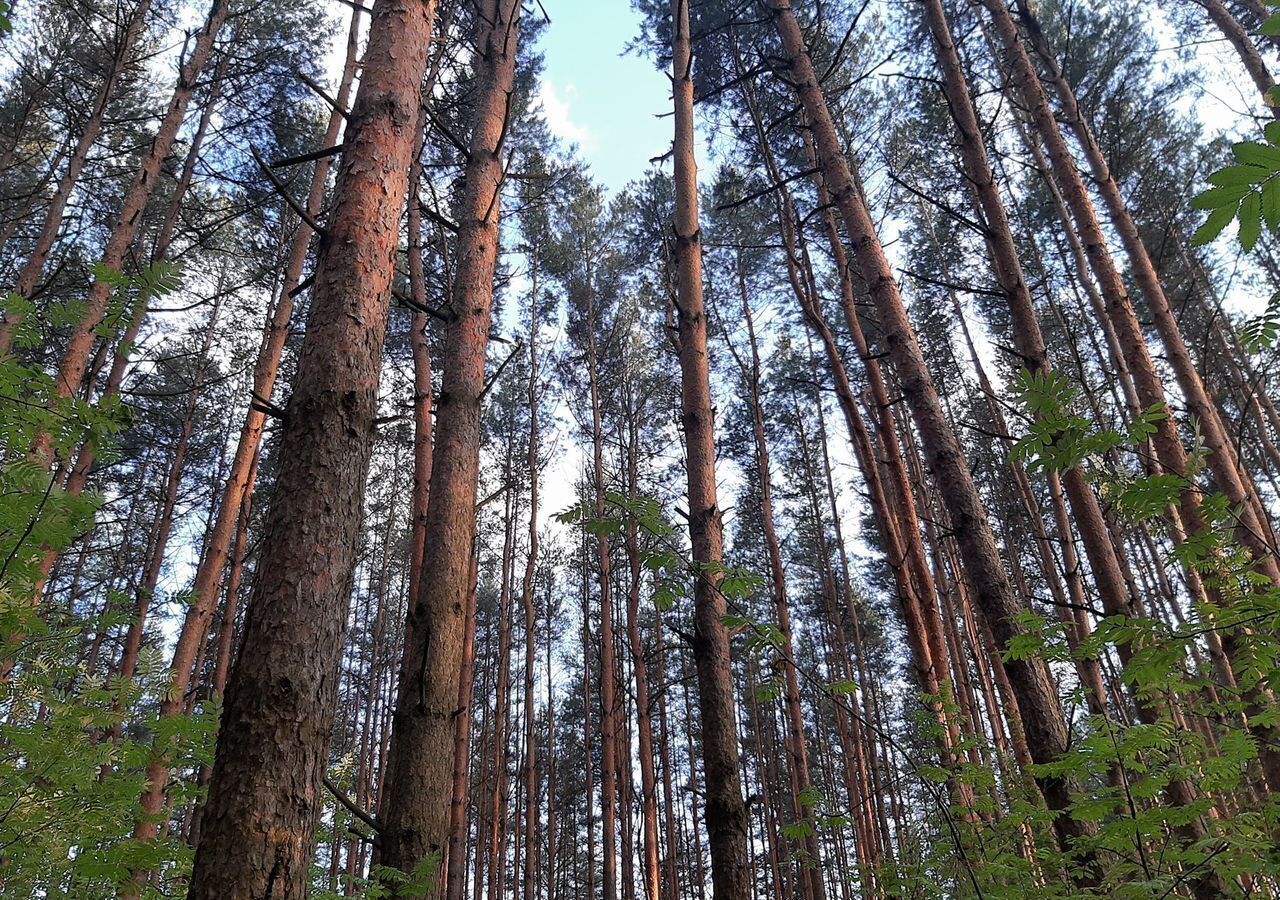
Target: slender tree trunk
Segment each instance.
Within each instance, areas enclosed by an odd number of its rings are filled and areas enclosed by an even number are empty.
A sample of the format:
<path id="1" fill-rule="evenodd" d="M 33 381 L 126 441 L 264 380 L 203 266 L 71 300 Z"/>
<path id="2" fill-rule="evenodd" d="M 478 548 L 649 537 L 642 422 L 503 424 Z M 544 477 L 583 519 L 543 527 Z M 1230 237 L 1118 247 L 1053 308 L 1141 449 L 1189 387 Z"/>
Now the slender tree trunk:
<path id="1" fill-rule="evenodd" d="M 1221 0 L 1191 0 L 1195 5 L 1200 6 L 1236 52 L 1272 116 L 1280 116 L 1280 111 L 1271 93 L 1275 87 L 1275 82 L 1256 44 L 1240 21 L 1234 16 Z"/>
<path id="2" fill-rule="evenodd" d="M 747 382 L 763 528 L 768 556 L 774 614 L 782 639 L 785 708 L 787 727 L 786 744 L 792 781 L 793 814 L 799 822 L 806 820 L 815 814 L 815 809 L 800 798 L 811 788 L 808 754 L 794 653 L 789 603 L 781 547 L 774 520 L 772 477 L 764 416 L 760 398 L 761 363 L 741 251 L 737 251 L 737 279 L 750 352 L 750 364 L 743 373 Z M 815 827 L 808 832 L 802 842 L 808 858 L 802 863 L 801 880 L 805 895 L 810 900 L 825 900 L 825 888 L 822 876 L 822 859 Z"/>
<path id="3" fill-rule="evenodd" d="M 131 679 L 135 673 L 148 615 L 163 567 L 175 517 L 178 498 L 202 393 L 210 361 L 209 356 L 217 326 L 220 300 L 215 300 L 205 330 L 194 380 L 188 394 L 179 435 L 174 447 L 165 483 L 157 529 L 137 593 L 133 618 L 127 632 L 118 671 L 122 678 Z"/>
<path id="4" fill-rule="evenodd" d="M 452 298 L 453 317 L 448 326 L 443 357 L 444 378 L 439 402 L 424 561 L 425 576 L 418 597 L 412 598 L 406 633 L 413 638 L 405 647 L 386 777 L 385 814 L 379 850 L 383 864 L 411 873 L 428 856 L 443 856 L 448 837 L 451 766 L 470 563 L 475 537 L 476 499 L 482 431 L 481 411 L 499 235 L 500 194 L 504 173 L 502 157 L 514 80 L 521 8 L 517 0 L 483 0 L 477 18 L 475 107 L 459 215 L 457 263 Z"/>
<path id="5" fill-rule="evenodd" d="M 702 570 L 695 585 L 694 657 L 697 671 L 706 795 L 705 821 L 709 835 L 715 900 L 747 900 L 751 877 L 747 848 L 749 822 L 741 788 L 732 665 L 728 634 L 723 620 L 728 609 L 713 567 L 720 565 L 723 557 L 723 529 L 716 488 L 714 414 L 710 387 L 698 204 L 693 105 L 693 82 L 689 0 L 672 0 L 672 75 L 675 112 L 674 164 L 676 197 L 674 251 L 677 270 L 677 307 L 682 391 L 682 415 L 686 444 L 690 530 L 695 564 Z"/>
<path id="6" fill-rule="evenodd" d="M 316 270 L 314 300 L 281 441 L 281 467 L 270 509 L 239 660 L 229 681 L 204 827 L 192 877 L 190 900 L 235 896 L 302 898 L 307 891 L 321 782 L 335 709 L 338 669 L 377 403 L 377 392 L 395 258 L 435 3 L 376 0 L 360 86 L 351 114 L 332 207 Z M 185 689 L 186 660 L 175 651 L 175 685 Z M 162 764 L 150 778 L 152 795 L 168 776 Z"/>
<path id="7" fill-rule="evenodd" d="M 663 895 L 659 842 L 658 810 L 653 727 L 653 711 L 648 662 L 640 625 L 643 566 L 637 523 L 629 516 L 625 528 L 625 544 L 629 570 L 626 629 L 635 688 L 637 736 L 641 783 L 643 862 L 643 881 L 646 900 L 660 900 Z M 639 497 L 639 460 L 641 454 L 639 420 L 644 403 L 630 379 L 623 383 L 623 392 L 626 405 L 626 445 L 627 489 L 630 496 Z"/>
<path id="8" fill-rule="evenodd" d="M 533 256 L 530 292 L 529 358 L 527 397 L 530 413 L 527 460 L 530 483 L 530 498 L 528 530 L 528 548 L 521 590 L 524 615 L 525 647 L 523 704 L 525 745 L 523 766 L 525 814 L 524 833 L 525 843 L 522 900 L 536 900 L 536 844 L 538 828 L 539 784 L 535 694 L 535 669 L 537 653 L 537 618 L 534 591 L 539 549 L 538 522 L 540 469 L 539 442 L 539 331 L 540 325 L 538 256 Z"/>
<path id="9" fill-rule="evenodd" d="M 450 808 L 448 852 L 446 858 L 446 900 L 462 900 L 466 874 L 466 847 L 468 832 L 466 817 L 470 781 L 469 776 L 470 738 L 474 718 L 473 713 L 477 601 L 478 561 L 473 551 L 473 555 L 464 629 L 458 701 L 458 719 L 454 737 L 452 785 Z"/>
<path id="10" fill-rule="evenodd" d="M 197 36 L 190 57 L 181 65 L 178 81 L 157 131 L 135 177 L 122 199 L 119 214 L 103 251 L 101 264 L 112 271 L 123 271 L 127 254 L 142 226 L 147 205 L 160 179 L 161 169 L 182 124 L 199 78 L 212 52 L 216 37 L 232 8 L 235 0 L 214 0 L 205 24 Z M 100 326 L 108 314 L 111 289 L 109 282 L 97 278 L 90 287 L 83 316 L 71 334 L 58 372 L 57 389 L 61 396 L 70 397 L 80 391 Z"/>
<path id="11" fill-rule="evenodd" d="M 603 848 L 602 861 L 602 884 L 604 900 L 616 900 L 618 875 L 617 830 L 618 777 L 616 671 L 614 644 L 611 549 L 608 536 L 602 531 L 596 537 L 600 622 L 601 784 Z M 604 463 L 604 446 L 596 332 L 598 327 L 594 290 L 589 284 L 585 293 L 589 390 L 592 421 L 592 483 L 595 517 L 603 519 L 607 514 Z"/>
<path id="12" fill-rule="evenodd" d="M 789 0 L 770 0 L 774 22 L 782 41 L 784 70 L 808 117 L 826 184 L 844 220 L 862 275 L 871 292 L 905 399 L 911 410 L 960 543 L 973 599 L 981 606 L 996 633 L 998 647 L 1004 648 L 1023 631 L 1017 620 L 1024 608 L 1008 581 L 990 525 L 967 462 L 940 401 L 868 211 L 854 185 L 851 172 Z M 1050 763 L 1069 747 L 1064 716 L 1048 666 L 1038 659 L 1008 662 L 1035 762 Z M 1045 775 L 1036 780 L 1050 809 L 1057 813 L 1055 828 L 1062 844 L 1069 847 L 1085 833 L 1082 826 L 1063 813 L 1070 805 L 1071 784 L 1064 777 Z M 1092 855 L 1085 853 L 1074 879 L 1083 886 L 1096 880 Z"/>
<path id="13" fill-rule="evenodd" d="M 1211 398 L 1185 344 L 1177 317 L 1170 305 L 1153 262 L 1104 155 L 1080 109 L 1070 86 L 1025 0 L 1018 0 L 1018 10 L 1034 47 L 1047 66 L 1066 121 L 1077 138 L 1142 291 L 1190 414 L 1194 415 L 1209 451 L 1207 463 L 1219 486 L 1237 512 L 1238 521 L 1237 538 L 1251 552 L 1260 571 L 1280 585 L 1280 566 L 1266 540 L 1270 532 L 1266 514 L 1227 434 L 1215 402 Z M 1016 39 L 1017 30 L 1007 9 L 993 0 L 985 0 L 1008 52 L 1008 38 Z M 1176 449 L 1164 465 L 1175 474 L 1186 475 L 1185 451 L 1180 462 Z M 1176 432 L 1171 421 L 1164 422 L 1156 440 L 1176 440 Z M 1023 54 L 1012 54 L 1025 90 L 1029 90 L 1025 69 L 1018 58 Z M 1192 534 L 1199 532 L 1198 515 L 1185 523 Z M 1159 401 L 1163 405 L 1162 388 Z"/>
<path id="14" fill-rule="evenodd" d="M 60 230 L 66 208 L 90 153 L 100 134 L 107 108 L 123 75 L 133 61 L 133 52 L 144 31 L 152 0 L 138 0 L 118 41 L 95 97 L 94 102 L 67 161 L 66 167 L 59 179 L 31 253 L 20 270 L 14 284 L 13 293 L 28 300 L 33 296 Z M 10 309 L 0 323 L 0 356 L 7 354 L 11 348 L 15 332 L 23 317 Z"/>

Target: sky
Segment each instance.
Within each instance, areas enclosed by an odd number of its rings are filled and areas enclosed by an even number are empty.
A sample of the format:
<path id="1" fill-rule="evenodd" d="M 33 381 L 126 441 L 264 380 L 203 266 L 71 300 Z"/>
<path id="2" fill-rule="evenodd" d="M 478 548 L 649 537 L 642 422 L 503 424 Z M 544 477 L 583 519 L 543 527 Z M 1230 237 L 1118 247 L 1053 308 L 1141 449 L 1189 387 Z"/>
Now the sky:
<path id="1" fill-rule="evenodd" d="M 568 143 L 576 143 L 595 177 L 613 193 L 648 169 L 650 159 L 666 153 L 671 140 L 671 119 L 657 117 L 670 109 L 669 79 L 651 60 L 636 53 L 624 53 L 627 44 L 639 34 L 639 17 L 631 10 L 629 0 L 541 0 L 551 23 L 545 27 L 538 46 L 546 59 L 538 96 L 551 130 Z M 530 15 L 542 14 L 535 6 Z"/>

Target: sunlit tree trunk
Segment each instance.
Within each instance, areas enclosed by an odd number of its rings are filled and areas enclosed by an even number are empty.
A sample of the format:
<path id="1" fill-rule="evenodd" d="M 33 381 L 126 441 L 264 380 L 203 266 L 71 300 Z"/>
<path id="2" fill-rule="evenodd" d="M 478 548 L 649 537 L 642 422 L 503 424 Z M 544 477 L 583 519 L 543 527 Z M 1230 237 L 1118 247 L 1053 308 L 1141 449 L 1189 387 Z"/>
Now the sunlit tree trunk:
<path id="1" fill-rule="evenodd" d="M 504 178 L 503 150 L 511 107 L 521 9 L 517 0 L 484 0 L 477 16 L 476 92 L 462 198 L 458 208 L 457 254 L 449 320 L 442 359 L 443 379 L 439 402 L 424 556 L 424 577 L 419 595 L 411 600 L 405 653 L 401 671 L 386 778 L 385 813 L 379 849 L 383 864 L 410 873 L 428 856 L 442 857 L 447 839 L 456 705 L 475 521 L 482 429 L 481 413 L 499 236 L 500 194 Z"/>
<path id="2" fill-rule="evenodd" d="M 139 0 L 130 13 L 124 31 L 117 40 L 112 58 L 95 95 L 93 105 L 67 158 L 66 167 L 58 181 L 33 248 L 18 274 L 12 289 L 15 295 L 29 300 L 36 289 L 60 230 L 68 202 L 77 185 L 87 159 L 101 132 L 107 108 L 127 68 L 134 62 L 133 53 L 146 26 L 152 0 Z M 0 357 L 8 353 L 21 317 L 8 310 L 0 324 Z"/>

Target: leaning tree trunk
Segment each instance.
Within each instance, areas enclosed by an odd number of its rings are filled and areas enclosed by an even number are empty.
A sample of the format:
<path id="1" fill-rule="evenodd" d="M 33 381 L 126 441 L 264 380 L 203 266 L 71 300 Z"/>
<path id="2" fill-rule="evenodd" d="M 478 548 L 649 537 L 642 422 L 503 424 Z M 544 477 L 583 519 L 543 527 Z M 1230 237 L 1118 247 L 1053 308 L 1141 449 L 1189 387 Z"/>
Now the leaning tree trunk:
<path id="1" fill-rule="evenodd" d="M 180 68 L 178 80 L 158 129 L 133 180 L 122 199 L 119 213 L 101 257 L 101 264 L 112 271 L 123 271 L 128 253 L 142 226 L 147 205 L 159 181 L 163 164 L 183 123 L 198 80 L 212 52 L 217 35 L 231 11 L 234 0 L 214 0 L 208 16 L 194 43 L 191 54 Z M 70 397 L 80 390 L 97 336 L 97 330 L 109 313 L 111 287 L 108 281 L 97 279 L 90 288 L 81 320 L 72 332 L 60 366 L 56 385 L 60 396 Z"/>
<path id="2" fill-rule="evenodd" d="M 35 291 L 58 235 L 66 208 L 90 153 L 101 131 L 107 107 L 123 74 L 132 60 L 132 53 L 144 31 L 151 0 L 139 0 L 119 41 L 87 117 L 56 186 L 39 233 L 30 254 L 20 270 L 12 290 L 18 297 L 29 299 Z M 0 357 L 8 353 L 22 317 L 10 309 L 0 322 Z"/>
<path id="3" fill-rule="evenodd" d="M 958 134 L 962 165 L 975 207 L 986 223 L 985 235 L 989 258 L 1011 315 L 1015 348 L 1023 365 L 1034 374 L 1043 377 L 1051 373 L 1051 363 L 1025 278 L 1010 222 L 991 167 L 975 109 L 941 0 L 924 0 L 924 13 L 944 79 L 944 89 Z M 1140 600 L 1130 595 L 1100 504 L 1080 466 L 1072 466 L 1061 473 L 1061 487 L 1053 480 L 1056 497 L 1064 491 L 1079 526 L 1079 532 L 1103 606 L 1109 616 L 1143 618 Z M 1172 780 L 1165 795 L 1172 806 L 1185 807 L 1196 801 L 1195 793 L 1185 778 Z M 1216 896 L 1223 888 L 1211 870 L 1191 881 L 1197 896 Z M 1205 830 L 1195 817 L 1176 829 L 1191 843 L 1205 838 Z M 1086 667 L 1082 682 L 1091 688 L 1099 707 L 1106 702 L 1099 674 L 1090 680 L 1087 673 L 1097 671 Z M 1157 717 L 1154 705 L 1138 700 L 1139 718 L 1152 725 Z M 1123 643 L 1118 646 L 1122 662 L 1127 663 L 1133 652 L 1131 644 Z M 1069 529 L 1061 532 L 1065 552 L 1074 553 Z M 1065 517 L 1060 517 L 1059 526 L 1066 525 Z"/>
<path id="4" fill-rule="evenodd" d="M 709 836 L 715 900 L 745 900 L 750 894 L 750 868 L 747 849 L 749 820 L 742 794 L 732 666 L 728 633 L 724 622 L 727 606 L 715 569 L 723 559 L 723 525 L 717 497 L 714 414 L 710 386 L 696 171 L 689 0 L 672 0 L 672 74 L 676 131 L 673 146 L 675 193 L 674 248 L 677 279 L 676 297 L 682 393 L 682 417 L 686 442 L 689 522 L 694 562 L 701 571 L 695 582 L 693 651 L 699 692 L 705 795 L 705 821 Z"/>
<path id="5" fill-rule="evenodd" d="M 789 0 L 770 0 L 774 23 L 782 41 L 783 68 L 809 120 L 825 184 L 841 214 L 859 266 L 881 320 L 887 348 L 951 518 L 964 560 L 964 572 L 972 596 L 988 620 L 1002 650 L 1025 631 L 1017 620 L 1026 607 L 1015 594 L 1003 566 L 991 526 L 966 459 L 933 382 L 869 212 L 855 187 L 851 171 Z M 1030 659 L 1007 662 L 1034 762 L 1050 763 L 1068 748 L 1068 730 L 1053 680 L 1044 660 Z M 1070 807 L 1072 786 L 1067 778 L 1042 774 L 1036 780 L 1049 808 L 1056 813 L 1055 828 L 1061 843 L 1069 848 L 1086 831 L 1065 812 Z M 1073 878 L 1082 885 L 1095 883 L 1094 860 L 1087 852 Z"/>
<path id="6" fill-rule="evenodd" d="M 1220 0 L 1191 0 L 1194 4 L 1200 6 L 1235 51 L 1250 78 L 1261 95 L 1264 103 L 1273 117 L 1280 117 L 1280 108 L 1271 94 L 1275 87 L 1275 82 L 1255 42 L 1243 25 Z"/>
<path id="7" fill-rule="evenodd" d="M 1001 0 L 980 0 L 988 11 L 1011 69 L 1011 87 L 1017 91 L 1040 139 L 1044 141 L 1053 177 L 1076 223 L 1091 269 L 1099 283 L 1108 319 L 1115 332 L 1142 409 L 1169 410 L 1163 383 L 1153 361 L 1132 302 L 1109 249 L 1097 213 L 1013 19 Z M 1068 109 L 1104 195 L 1112 198 L 1109 206 L 1121 235 L 1128 233 L 1127 247 L 1136 272 L 1145 270 L 1139 263 L 1145 258 L 1146 277 L 1138 279 L 1153 309 L 1165 298 L 1128 211 L 1071 94 L 1070 87 L 1060 76 L 1056 81 L 1060 97 Z M 1171 416 L 1165 416 L 1156 426 L 1151 442 L 1158 465 L 1176 476 L 1190 472 L 1187 453 Z M 1208 460 L 1220 485 L 1245 521 L 1252 509 L 1234 463 L 1234 449 L 1226 448 L 1226 453 L 1211 451 Z M 1204 529 L 1201 495 L 1195 485 L 1188 485 L 1181 493 L 1170 525 L 1176 544 Z M 1280 787 L 1280 753 L 1273 751 L 1273 727 L 1255 723 L 1267 786 L 1273 791 Z M 1195 597 L 1216 604 L 1221 599 L 1206 587 L 1195 564 L 1184 564 L 1187 580 Z M 1249 532 L 1256 555 L 1261 531 L 1247 525 L 1237 531 Z M 1264 570 L 1276 568 L 1276 561 L 1262 550 L 1259 561 Z M 1166 321 L 1170 339 L 1181 343 L 1176 321 Z M 1223 645 L 1236 643 L 1230 631 L 1222 635 Z M 1188 385 L 1201 384 L 1194 369 L 1187 380 Z M 1199 418 L 1206 435 L 1211 426 L 1206 418 Z M 1166 344 L 1173 364 L 1178 355 Z M 1234 682 L 1229 668 L 1225 673 L 1227 682 Z M 1041 52 L 1048 53 L 1041 37 Z M 1130 229 L 1120 226 L 1126 220 Z"/>
<path id="8" fill-rule="evenodd" d="M 502 154 L 514 81 L 521 9 L 518 0 L 485 0 L 477 15 L 476 95 L 461 203 L 452 309 L 443 356 L 443 380 L 438 409 L 422 585 L 409 613 L 408 631 L 413 637 L 404 654 L 384 789 L 384 819 L 379 850 L 382 863 L 405 872 L 412 872 L 425 857 L 444 854 L 449 828 L 448 801 L 451 791 L 454 725 L 470 564 L 475 537 L 476 498 L 483 427 L 481 413 L 499 234 L 500 193 L 504 174 Z"/>
<path id="9" fill-rule="evenodd" d="M 1269 518 L 1225 428 L 1217 404 L 1210 395 L 1185 343 L 1178 318 L 1171 306 L 1150 255 L 1103 153 L 1077 102 L 1072 85 L 1068 81 L 1025 0 L 1018 0 L 1019 13 L 1035 50 L 1048 69 L 1067 122 L 1083 150 L 1089 167 L 1152 315 L 1153 322 L 1190 413 L 1194 415 L 1209 452 L 1206 464 L 1231 504 L 1240 523 L 1235 536 L 1253 555 L 1258 567 L 1273 583 L 1280 584 L 1280 567 L 1268 542 L 1271 531 Z M 1001 19 L 1012 18 L 1003 4 L 986 1 L 1003 39 L 1008 29 Z M 1186 475 L 1186 467 L 1170 467 L 1175 474 Z"/>
<path id="10" fill-rule="evenodd" d="M 207 633 L 215 610 L 219 583 L 226 565 L 240 509 L 253 487 L 254 462 L 258 454 L 266 422 L 266 409 L 270 402 L 290 329 L 295 297 L 300 291 L 302 275 L 313 233 L 307 221 L 300 221 L 288 247 L 283 278 L 273 311 L 267 322 L 255 364 L 250 404 L 246 413 L 213 525 L 208 534 L 195 575 L 192 592 L 195 601 L 188 611 L 179 640 L 179 646 L 199 647 Z M 336 95 L 337 104 L 344 108 L 354 79 L 361 16 L 357 11 L 352 14 L 343 73 Z M 326 155 L 318 161 L 311 180 L 306 208 L 310 216 L 318 216 L 323 206 L 332 156 Z M 327 151 L 335 147 L 343 122 L 342 114 L 333 111 L 320 150 Z"/>
<path id="11" fill-rule="evenodd" d="M 350 118 L 330 216 L 318 258 L 313 304 L 281 440 L 281 466 L 270 510 L 239 657 L 228 686 L 203 831 L 196 855 L 189 897 L 195 900 L 228 897 L 304 898 L 308 888 L 321 783 L 334 717 L 340 657 L 377 407 L 377 393 L 399 233 L 435 3 L 376 0 L 361 80 Z"/>

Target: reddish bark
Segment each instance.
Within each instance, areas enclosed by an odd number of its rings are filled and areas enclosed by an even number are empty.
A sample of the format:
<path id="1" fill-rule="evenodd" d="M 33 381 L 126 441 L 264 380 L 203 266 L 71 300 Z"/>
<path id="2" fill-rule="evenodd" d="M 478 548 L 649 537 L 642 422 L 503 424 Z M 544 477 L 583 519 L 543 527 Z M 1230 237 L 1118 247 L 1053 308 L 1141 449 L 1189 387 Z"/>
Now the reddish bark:
<path id="1" fill-rule="evenodd" d="M 919 431 L 931 469 L 945 501 L 964 560 L 964 571 L 974 601 L 983 609 L 1002 649 L 1023 632 L 1017 620 L 1024 607 L 1014 592 L 1002 564 L 994 536 L 966 459 L 937 393 L 869 213 L 858 191 L 789 0 L 770 0 L 773 20 L 783 44 L 784 70 L 808 118 L 827 188 L 842 216 L 861 273 L 879 313 L 889 356 L 897 372 L 899 383 Z M 1034 761 L 1047 764 L 1068 748 L 1067 727 L 1052 678 L 1043 660 L 1015 660 L 1008 663 Z M 1070 805 L 1071 784 L 1061 777 L 1043 776 L 1036 780 L 1050 809 L 1060 813 Z M 1061 842 L 1068 846 L 1083 833 L 1082 825 L 1060 814 L 1054 822 Z M 1092 860 L 1085 859 L 1075 877 L 1081 885 L 1094 882 Z"/>
<path id="2" fill-rule="evenodd" d="M 18 296 L 30 299 L 35 291 L 58 235 L 67 205 L 89 155 L 101 131 L 107 107 L 121 78 L 133 60 L 133 52 L 144 30 L 151 0 L 138 0 L 116 45 L 111 61 L 95 96 L 93 106 L 67 159 L 66 167 L 59 179 L 31 253 L 18 274 L 13 289 Z M 0 322 L 0 356 L 8 353 L 22 317 L 9 313 Z"/>
<path id="3" fill-rule="evenodd" d="M 127 254 L 142 226 L 146 207 L 159 181 L 163 164 L 183 123 L 198 80 L 213 50 L 214 42 L 233 5 L 232 0 L 214 0 L 205 24 L 195 39 L 190 56 L 181 64 L 178 80 L 163 117 L 137 172 L 122 200 L 117 219 L 102 253 L 101 264 L 112 271 L 124 271 Z M 60 396 L 69 397 L 80 391 L 97 337 L 97 330 L 108 314 L 111 295 L 110 283 L 95 279 L 88 293 L 82 318 L 71 334 L 58 372 L 57 387 Z"/>
<path id="4" fill-rule="evenodd" d="M 377 392 L 394 265 L 435 3 L 376 0 L 361 82 L 349 120 L 333 203 L 316 269 L 314 299 L 282 436 L 281 467 L 269 513 L 239 659 L 229 680 L 203 834 L 197 848 L 190 893 L 192 900 L 231 896 L 302 898 L 307 891 L 321 783 L 335 711 L 338 669 L 377 403 Z M 175 680 L 185 678 L 186 662 L 175 654 Z M 151 794 L 163 790 L 163 777 L 151 777 Z"/>
<path id="5" fill-rule="evenodd" d="M 474 115 L 459 211 L 458 255 L 452 294 L 452 317 L 446 334 L 424 555 L 424 577 L 419 595 L 411 600 L 407 641 L 399 686 L 384 792 L 385 813 L 380 848 L 382 863 L 409 873 L 428 855 L 444 855 L 448 834 L 453 748 L 470 565 L 475 536 L 476 497 L 482 429 L 481 412 L 499 236 L 500 192 L 504 175 L 502 154 L 513 88 L 521 8 L 516 0 L 485 0 L 477 17 Z"/>

